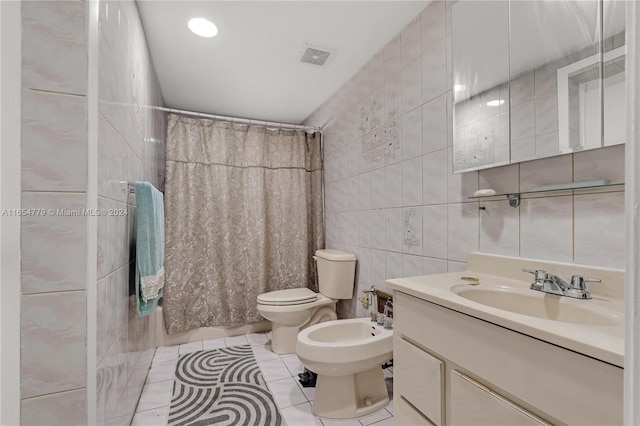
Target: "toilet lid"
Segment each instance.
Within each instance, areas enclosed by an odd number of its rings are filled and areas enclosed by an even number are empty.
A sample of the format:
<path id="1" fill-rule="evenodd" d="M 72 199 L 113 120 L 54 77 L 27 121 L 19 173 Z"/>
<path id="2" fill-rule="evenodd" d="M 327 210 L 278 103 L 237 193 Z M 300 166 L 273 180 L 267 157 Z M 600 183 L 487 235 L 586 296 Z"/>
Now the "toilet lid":
<path id="1" fill-rule="evenodd" d="M 292 289 L 278 290 L 259 295 L 257 298 L 258 303 L 269 305 L 295 305 L 307 303 L 315 301 L 318 298 L 316 293 L 307 288 L 296 288 Z"/>

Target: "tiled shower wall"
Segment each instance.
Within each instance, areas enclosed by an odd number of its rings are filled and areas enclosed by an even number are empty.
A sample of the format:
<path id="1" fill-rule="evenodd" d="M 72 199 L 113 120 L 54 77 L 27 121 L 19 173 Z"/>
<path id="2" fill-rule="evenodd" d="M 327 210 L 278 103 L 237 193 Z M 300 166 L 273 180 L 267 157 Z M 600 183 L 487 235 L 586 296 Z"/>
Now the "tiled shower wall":
<path id="1" fill-rule="evenodd" d="M 156 323 L 154 314 L 140 318 L 135 314 L 135 298 L 129 295 L 129 287 L 134 278 L 135 232 L 135 195 L 129 194 L 123 181 L 149 181 L 162 191 L 164 176 L 164 145 L 166 130 L 166 114 L 149 108 L 164 104 L 135 1 L 101 1 L 99 12 L 100 33 L 99 42 L 98 193 L 98 207 L 127 214 L 100 217 L 98 222 L 97 343 L 97 424 L 130 424 L 156 347 Z"/>
<path id="2" fill-rule="evenodd" d="M 463 270 L 470 251 L 624 268 L 624 194 L 620 190 L 576 195 L 544 195 L 523 199 L 519 208 L 510 207 L 505 199 L 478 202 L 467 198 L 480 188 L 492 188 L 499 192 L 522 191 L 540 185 L 599 179 L 620 182 L 624 179 L 624 146 L 617 146 L 460 174 L 452 173 L 452 110 L 451 23 L 450 2 L 434 1 L 365 65 L 347 84 L 331 97 L 306 120 L 306 124 L 325 126 L 325 170 L 326 246 L 354 252 L 358 256 L 357 294 L 372 285 L 384 289 L 384 279 Z M 366 316 L 356 299 L 339 303 L 340 317 Z"/>
<path id="3" fill-rule="evenodd" d="M 22 182 L 22 209 L 34 209 L 21 220 L 21 363 L 20 367 L 21 425 L 83 425 L 94 422 L 88 416 L 89 399 L 96 399 L 98 424 L 130 424 L 155 348 L 155 317 L 137 318 L 129 293 L 133 259 L 135 200 L 121 181 L 147 180 L 161 189 L 164 177 L 164 138 L 166 126 L 165 114 L 149 109 L 153 105 L 164 105 L 135 2 L 100 2 L 99 59 L 98 168 L 88 166 L 88 146 L 92 141 L 88 134 L 88 30 L 95 22 L 88 22 L 90 3 L 82 1 L 24 1 L 22 5 Z M 89 206 L 87 190 L 89 177 L 98 180 L 98 207 L 111 210 L 111 215 L 98 217 L 98 262 L 94 266 L 87 263 L 88 226 L 86 216 L 65 213 Z M 87 366 L 88 326 L 97 315 L 97 394 L 88 394 L 87 376 L 94 369 Z M 97 312 L 88 310 L 87 294 L 97 294 Z M 87 282 L 87 272 L 96 267 L 98 282 Z"/>

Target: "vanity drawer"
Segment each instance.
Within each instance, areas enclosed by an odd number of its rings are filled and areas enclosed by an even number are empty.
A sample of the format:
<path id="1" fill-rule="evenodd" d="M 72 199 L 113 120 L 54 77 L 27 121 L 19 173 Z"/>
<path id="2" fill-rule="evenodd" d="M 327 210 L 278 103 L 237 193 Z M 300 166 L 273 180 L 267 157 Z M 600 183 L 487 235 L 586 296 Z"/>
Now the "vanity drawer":
<path id="1" fill-rule="evenodd" d="M 402 338 L 394 337 L 394 382 L 395 386 L 394 394 L 403 397 L 416 408 L 434 424 L 438 426 L 443 424 L 442 414 L 443 394 L 443 379 L 444 363 Z"/>
<path id="2" fill-rule="evenodd" d="M 450 424 L 458 426 L 532 426 L 549 425 L 547 423 L 467 376 L 455 370 L 450 374 Z"/>
<path id="3" fill-rule="evenodd" d="M 402 397 L 395 397 L 393 410 L 394 410 L 393 424 L 396 426 L 434 426 L 432 422 L 431 422 L 412 406 Z"/>

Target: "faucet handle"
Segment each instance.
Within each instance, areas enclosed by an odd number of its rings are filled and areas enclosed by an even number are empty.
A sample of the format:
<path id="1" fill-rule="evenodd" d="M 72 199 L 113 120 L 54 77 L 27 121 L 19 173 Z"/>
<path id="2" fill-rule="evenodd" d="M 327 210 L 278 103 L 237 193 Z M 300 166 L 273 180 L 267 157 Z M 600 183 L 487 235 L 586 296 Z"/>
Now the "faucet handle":
<path id="1" fill-rule="evenodd" d="M 601 279 L 597 278 L 589 278 L 583 277 L 579 275 L 573 275 L 571 279 L 571 283 L 566 295 L 572 297 L 582 299 L 591 299 L 590 292 L 586 288 L 586 282 L 601 282 Z"/>
<path id="2" fill-rule="evenodd" d="M 534 275 L 534 280 L 537 281 L 542 281 L 550 279 L 549 275 L 546 271 L 542 270 L 530 269 L 523 268 L 522 271 L 525 272 L 530 273 Z"/>
<path id="3" fill-rule="evenodd" d="M 590 282 L 594 282 L 598 283 L 602 280 L 598 278 L 588 278 L 578 275 L 573 275 L 571 279 L 571 286 L 570 288 L 574 289 L 585 290 L 586 288 L 586 284 L 584 283 Z"/>
<path id="4" fill-rule="evenodd" d="M 534 281 L 529 288 L 540 291 L 543 289 L 545 283 L 551 279 L 549 274 L 546 271 L 542 270 L 527 269 L 523 268 L 522 270 L 523 272 L 532 273 L 534 276 Z"/>

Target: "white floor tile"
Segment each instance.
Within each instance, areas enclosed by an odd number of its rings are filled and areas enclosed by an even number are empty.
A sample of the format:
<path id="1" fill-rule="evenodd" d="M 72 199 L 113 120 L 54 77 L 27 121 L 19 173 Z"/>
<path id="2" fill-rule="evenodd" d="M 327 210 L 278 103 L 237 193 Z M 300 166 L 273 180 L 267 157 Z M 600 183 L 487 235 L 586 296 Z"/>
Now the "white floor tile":
<path id="1" fill-rule="evenodd" d="M 299 359 L 297 355 L 293 354 L 291 355 L 285 355 L 281 356 L 282 361 L 283 361 L 290 373 L 292 377 L 298 378 L 298 374 L 304 372 L 304 366 Z"/>
<path id="2" fill-rule="evenodd" d="M 307 400 L 311 402 L 314 400 L 315 394 L 315 387 L 303 387 L 301 383 L 297 380 L 297 377 L 293 379 L 296 379 L 297 384 L 307 399 Z"/>
<path id="3" fill-rule="evenodd" d="M 264 345 L 255 345 L 251 346 L 254 356 L 257 361 L 263 361 L 276 359 L 280 359 L 280 355 L 277 354 L 271 351 L 271 347 L 268 343 Z"/>
<path id="4" fill-rule="evenodd" d="M 157 347 L 152 363 L 157 363 L 171 361 L 179 359 L 179 346 L 171 346 L 169 347 Z"/>
<path id="5" fill-rule="evenodd" d="M 131 426 L 162 426 L 167 424 L 169 406 L 159 408 L 140 412 L 137 412 L 134 416 Z"/>
<path id="6" fill-rule="evenodd" d="M 320 418 L 321 421 L 324 426 L 362 426 L 362 425 L 359 420 L 355 419 L 332 419 Z"/>
<path id="7" fill-rule="evenodd" d="M 250 333 L 245 335 L 249 344 L 253 345 L 266 344 L 269 342 L 269 338 L 266 334 L 261 332 L 262 333 Z"/>
<path id="8" fill-rule="evenodd" d="M 173 380 L 177 364 L 177 360 L 173 361 L 152 364 L 151 368 L 147 376 L 146 383 L 152 383 L 169 380 Z"/>
<path id="9" fill-rule="evenodd" d="M 291 377 L 289 372 L 282 360 L 278 358 L 278 359 L 269 360 L 265 361 L 258 361 L 258 364 L 262 372 L 264 378 L 267 383 L 272 381 Z"/>
<path id="10" fill-rule="evenodd" d="M 222 348 L 227 346 L 224 338 L 219 338 L 215 339 L 205 340 L 202 342 L 203 348 L 203 350 L 210 350 L 215 349 Z"/>
<path id="11" fill-rule="evenodd" d="M 193 342 L 179 345 L 179 354 L 182 355 L 193 352 L 203 350 L 203 344 L 202 340 L 197 342 Z"/>
<path id="12" fill-rule="evenodd" d="M 278 407 L 281 409 L 308 402 L 307 400 L 296 384 L 293 378 L 289 376 L 289 378 L 282 379 L 269 382 L 268 386 L 273 396 Z"/>
<path id="13" fill-rule="evenodd" d="M 394 413 L 393 408 L 394 404 L 393 403 L 393 399 L 391 399 L 385 408 L 392 416 Z"/>
<path id="14" fill-rule="evenodd" d="M 243 335 L 239 336 L 237 336 L 225 337 L 225 342 L 227 346 L 232 346 L 245 345 L 249 344 L 246 337 Z"/>
<path id="15" fill-rule="evenodd" d="M 362 424 L 366 426 L 370 425 L 385 419 L 392 417 L 390 413 L 384 409 L 382 409 L 368 416 L 359 419 Z"/>
<path id="16" fill-rule="evenodd" d="M 171 380 L 161 382 L 151 383 L 144 386 L 137 408 L 137 411 L 145 411 L 170 405 L 172 393 L 173 381 Z"/>
<path id="17" fill-rule="evenodd" d="M 290 407 L 280 410 L 283 417 L 288 426 L 309 426 L 313 425 L 322 426 L 322 424 L 319 419 L 312 414 L 311 410 L 311 406 L 308 402 L 294 406 Z"/>
<path id="18" fill-rule="evenodd" d="M 393 417 L 390 417 L 383 420 L 373 423 L 372 426 L 394 426 L 394 421 Z"/>

